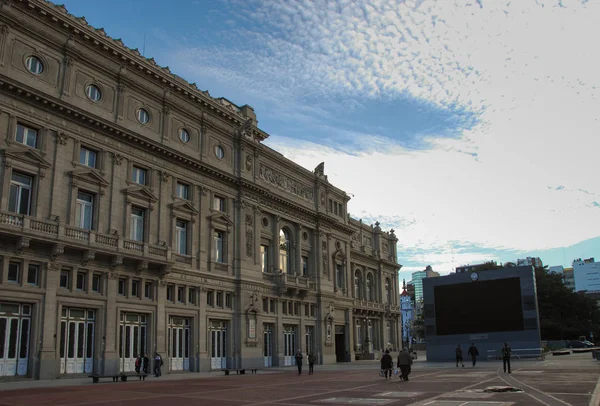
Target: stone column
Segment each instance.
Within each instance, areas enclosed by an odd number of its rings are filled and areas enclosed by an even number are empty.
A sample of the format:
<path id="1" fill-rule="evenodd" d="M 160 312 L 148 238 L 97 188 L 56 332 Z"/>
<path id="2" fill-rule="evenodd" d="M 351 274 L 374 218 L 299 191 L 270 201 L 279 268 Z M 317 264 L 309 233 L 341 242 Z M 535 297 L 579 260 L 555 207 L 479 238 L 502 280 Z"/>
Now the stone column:
<path id="1" fill-rule="evenodd" d="M 302 275 L 302 227 L 299 223 L 296 229 L 295 244 L 294 258 L 296 275 Z"/>
<path id="2" fill-rule="evenodd" d="M 40 324 L 42 329 L 40 336 L 41 347 L 32 342 L 30 344 L 31 349 L 38 347 L 40 351 L 39 356 L 39 374 L 38 379 L 55 379 L 59 371 L 59 366 L 60 358 L 57 352 L 57 344 L 60 339 L 60 334 L 56 330 L 58 314 L 59 310 L 56 305 L 56 294 L 61 267 L 60 265 L 50 261 L 47 265 L 46 280 L 46 289 L 42 306 L 37 313 L 41 317 L 42 321 Z M 4 260 L 4 265 L 8 266 L 8 261 Z M 2 273 L 6 275 L 6 271 Z"/>
<path id="3" fill-rule="evenodd" d="M 273 251 L 271 256 L 272 262 L 272 273 L 278 273 L 280 269 L 279 256 L 279 243 L 280 221 L 280 216 L 275 215 L 273 225 L 273 239 L 272 243 Z"/>
<path id="4" fill-rule="evenodd" d="M 118 350 L 119 336 L 118 338 L 120 319 L 117 308 L 118 278 L 117 272 L 110 272 L 107 282 L 107 303 L 106 307 L 104 341 L 104 367 L 103 374 L 115 374 L 119 372 L 119 365 Z"/>
<path id="5" fill-rule="evenodd" d="M 167 284 L 165 280 L 161 279 L 158 284 L 157 293 L 157 303 L 155 319 L 154 321 L 155 325 L 155 344 L 154 342 L 155 351 L 162 355 L 164 361 L 167 357 L 167 345 L 166 341 L 167 327 L 165 324 L 166 315 L 165 304 L 167 300 L 166 294 Z M 174 294 L 177 294 L 176 289 Z"/>
<path id="6" fill-rule="evenodd" d="M 206 288 L 202 287 L 200 290 L 199 299 L 200 310 L 199 311 L 198 334 L 198 348 L 199 370 L 201 372 L 208 372 L 210 369 L 210 354 L 208 346 L 208 328 L 209 326 L 206 314 L 207 302 L 207 295 Z"/>

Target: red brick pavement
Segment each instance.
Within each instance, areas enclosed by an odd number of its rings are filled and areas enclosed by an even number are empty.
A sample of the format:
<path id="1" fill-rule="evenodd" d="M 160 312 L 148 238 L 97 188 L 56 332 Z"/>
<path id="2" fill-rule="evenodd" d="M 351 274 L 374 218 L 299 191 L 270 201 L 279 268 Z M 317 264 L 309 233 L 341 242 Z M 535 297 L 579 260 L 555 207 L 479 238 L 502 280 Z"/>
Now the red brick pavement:
<path id="1" fill-rule="evenodd" d="M 0 392 L 0 406 L 102 406 L 106 405 L 141 406 L 165 406 L 214 405 L 218 406 L 299 405 L 323 406 L 341 404 L 382 405 L 418 405 L 464 399 L 474 401 L 473 395 L 459 390 L 482 388 L 492 385 L 507 385 L 494 369 L 460 370 L 435 368 L 424 368 L 413 372 L 410 382 L 400 382 L 397 378 L 387 382 L 379 377 L 376 370 L 319 371 L 314 375 L 297 376 L 294 372 L 284 372 L 250 375 L 241 375 L 175 380 L 150 379 L 144 382 L 135 381 L 114 383 L 110 381 L 80 386 L 53 388 L 37 388 L 25 390 L 9 390 Z M 589 376 L 584 388 L 581 383 L 561 386 L 566 382 L 556 382 L 560 387 L 562 404 L 587 405 L 591 397 L 597 376 Z M 489 395 L 476 400 L 508 405 L 538 405 L 534 398 L 526 394 L 508 394 Z M 549 391 L 553 390 L 540 375 L 522 376 L 533 387 Z"/>

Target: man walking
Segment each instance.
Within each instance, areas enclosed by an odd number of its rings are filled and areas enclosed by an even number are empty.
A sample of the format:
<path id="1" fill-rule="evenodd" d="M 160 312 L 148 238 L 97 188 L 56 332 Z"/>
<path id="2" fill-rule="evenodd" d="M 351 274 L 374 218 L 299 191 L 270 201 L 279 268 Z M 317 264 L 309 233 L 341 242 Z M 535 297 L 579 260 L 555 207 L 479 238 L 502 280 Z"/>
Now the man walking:
<path id="1" fill-rule="evenodd" d="M 157 353 L 155 353 L 154 364 L 154 373 L 156 377 L 160 377 L 162 373 L 161 374 L 161 369 L 163 365 L 163 361 L 161 356 Z"/>
<path id="2" fill-rule="evenodd" d="M 401 372 L 400 379 L 405 381 L 409 381 L 409 375 L 411 371 L 411 367 L 413 360 L 411 355 L 406 347 L 399 353 L 397 360 L 397 366 Z"/>
<path id="3" fill-rule="evenodd" d="M 316 357 L 312 352 L 308 354 L 309 371 L 309 375 L 312 375 L 314 372 L 314 364 L 316 360 Z"/>
<path id="4" fill-rule="evenodd" d="M 380 361 L 381 370 L 383 371 L 386 381 L 388 378 L 388 374 L 391 380 L 392 376 L 393 360 L 389 352 L 389 350 L 386 350 Z"/>
<path id="5" fill-rule="evenodd" d="M 507 342 L 505 342 L 501 352 L 503 363 L 504 374 L 505 372 L 506 374 L 508 369 L 508 374 L 511 374 L 511 367 L 510 363 L 511 353 L 511 349 Z"/>
<path id="6" fill-rule="evenodd" d="M 303 361 L 302 362 L 303 357 L 302 353 L 300 348 L 299 348 L 295 356 L 295 358 L 297 366 L 298 371 L 298 375 L 301 375 L 302 371 L 302 367 Z"/>
<path id="7" fill-rule="evenodd" d="M 458 367 L 459 361 L 462 365 L 462 367 L 464 367 L 463 358 L 463 351 L 460 344 L 459 344 L 456 349 L 455 351 L 456 355 L 456 367 Z"/>
<path id="8" fill-rule="evenodd" d="M 479 355 L 478 350 L 474 343 L 472 343 L 468 351 L 468 356 L 469 354 L 472 358 L 472 366 L 474 367 L 476 364 L 476 357 Z"/>

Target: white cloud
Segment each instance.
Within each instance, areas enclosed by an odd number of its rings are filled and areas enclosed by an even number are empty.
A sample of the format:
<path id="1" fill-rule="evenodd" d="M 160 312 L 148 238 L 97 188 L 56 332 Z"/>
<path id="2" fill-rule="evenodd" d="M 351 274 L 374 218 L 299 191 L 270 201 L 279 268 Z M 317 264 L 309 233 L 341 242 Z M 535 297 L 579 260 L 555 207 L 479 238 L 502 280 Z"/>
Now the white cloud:
<path id="1" fill-rule="evenodd" d="M 570 0 L 556 1 L 403 1 L 289 1 L 254 3 L 237 16 L 269 30 L 269 34 L 249 28 L 232 33 L 261 48 L 220 52 L 192 50 L 182 56 L 189 61 L 201 61 L 217 75 L 230 74 L 263 96 L 289 104 L 290 111 L 307 97 L 365 98 L 365 103 L 380 97 L 409 97 L 446 108 L 462 108 L 479 114 L 480 123 L 456 139 L 442 139 L 430 134 L 431 150 L 411 151 L 395 147 L 383 152 L 367 152 L 357 156 L 286 138 L 284 134 L 272 134 L 268 144 L 309 169 L 324 160 L 330 181 L 353 194 L 350 212 L 408 220 L 409 225 L 397 230 L 401 246 L 440 247 L 439 264 L 475 262 L 478 254 L 452 260 L 448 248 L 453 240 L 485 247 L 530 250 L 564 246 L 599 235 L 600 209 L 592 203 L 599 202 L 600 186 L 597 173 L 597 155 L 600 150 L 600 62 L 592 41 L 600 36 L 600 3 Z M 378 139 L 375 133 L 363 143 Z M 562 185 L 564 190 L 548 189 Z"/>

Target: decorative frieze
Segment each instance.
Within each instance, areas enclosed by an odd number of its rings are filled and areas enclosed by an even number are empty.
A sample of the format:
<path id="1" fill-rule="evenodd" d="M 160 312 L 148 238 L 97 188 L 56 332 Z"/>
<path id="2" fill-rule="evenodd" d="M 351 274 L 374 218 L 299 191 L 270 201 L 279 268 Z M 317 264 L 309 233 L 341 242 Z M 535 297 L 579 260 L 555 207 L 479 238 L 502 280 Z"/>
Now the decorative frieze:
<path id="1" fill-rule="evenodd" d="M 312 202 L 314 199 L 314 192 L 312 187 L 306 186 L 270 168 L 261 163 L 259 171 L 259 178 L 280 188 L 287 192 Z"/>

